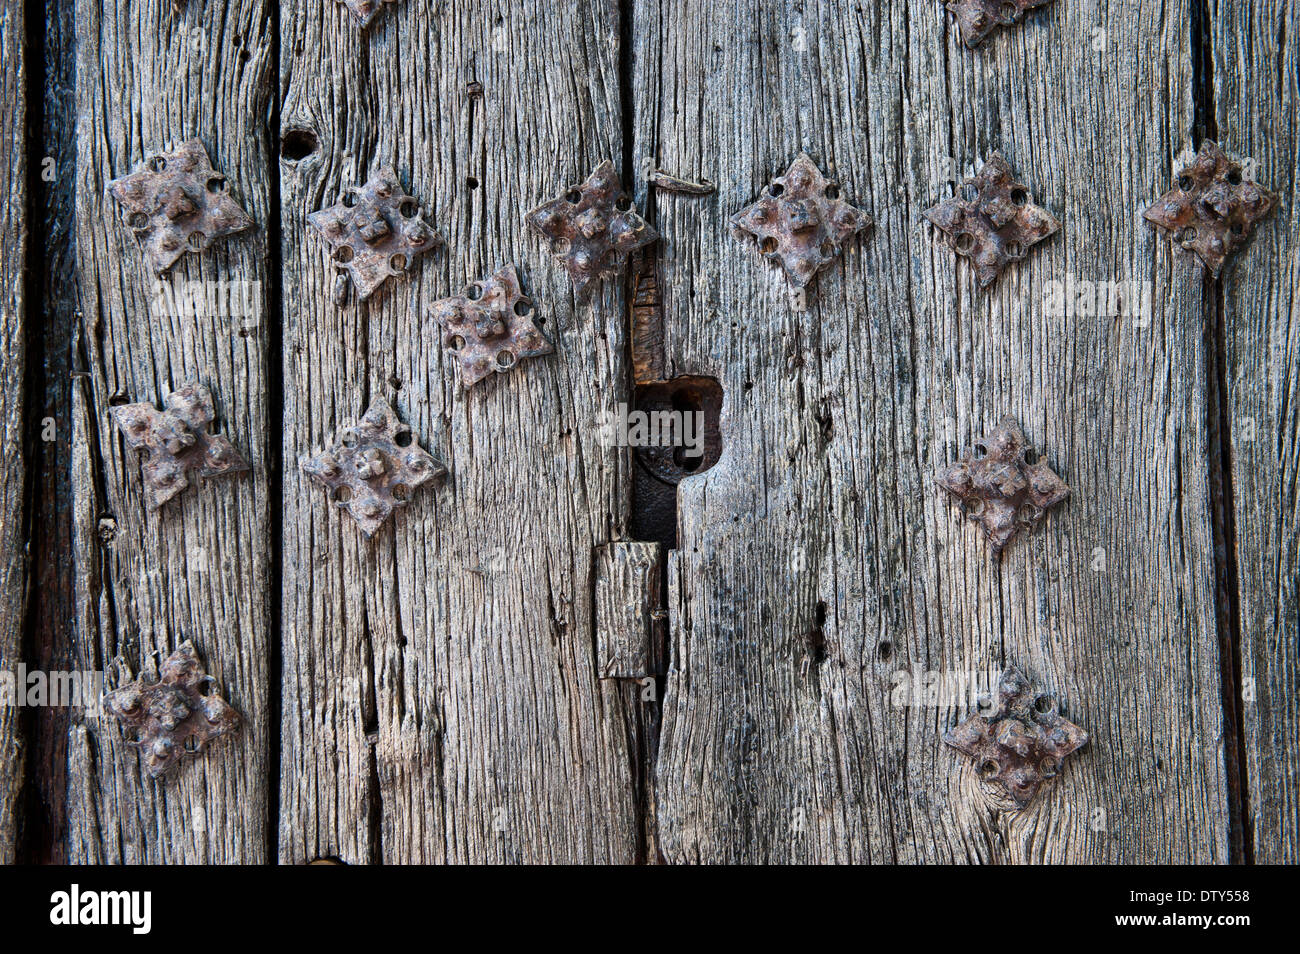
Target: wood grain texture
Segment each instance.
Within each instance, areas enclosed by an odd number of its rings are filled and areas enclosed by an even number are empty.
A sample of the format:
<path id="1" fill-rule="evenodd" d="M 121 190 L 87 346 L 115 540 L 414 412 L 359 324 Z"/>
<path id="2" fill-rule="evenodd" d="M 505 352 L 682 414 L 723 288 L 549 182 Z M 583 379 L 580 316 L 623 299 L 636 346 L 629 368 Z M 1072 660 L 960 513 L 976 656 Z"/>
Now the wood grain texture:
<path id="1" fill-rule="evenodd" d="M 1249 168 L 1261 184 L 1282 195 L 1281 205 L 1222 274 L 1226 396 L 1230 441 L 1240 637 L 1242 707 L 1247 777 L 1247 832 L 1258 863 L 1298 863 L 1300 853 L 1300 757 L 1295 743 L 1300 729 L 1300 394 L 1300 265 L 1294 237 L 1300 233 L 1300 215 L 1294 202 L 1300 165 L 1300 6 L 1286 0 L 1257 3 L 1213 3 L 1212 31 L 1214 108 L 1220 144 L 1232 155 L 1255 160 Z"/>
<path id="2" fill-rule="evenodd" d="M 279 855 L 286 864 L 333 856 L 347 862 L 452 862 L 633 861 L 641 841 L 634 792 L 636 696 L 597 678 L 592 613 L 592 549 L 619 537 L 626 519 L 627 455 L 601 446 L 595 421 L 624 398 L 627 376 L 623 291 L 611 282 L 586 303 L 574 303 L 568 278 L 524 227 L 524 212 L 582 178 L 604 157 L 621 158 L 618 7 L 610 2 L 509 3 L 491 12 L 465 1 L 410 0 L 386 8 L 365 34 L 341 5 L 286 5 L 281 12 L 282 128 L 293 146 L 282 155 L 285 379 L 282 777 Z M 448 462 L 450 478 L 423 488 L 371 541 L 296 468 L 295 463 L 379 397 L 389 400 L 423 447 Z M 306 214 L 329 204 L 388 162 L 447 242 L 403 279 L 393 279 L 365 303 L 332 304 L 334 276 L 323 241 L 306 226 Z M 465 391 L 427 307 L 508 262 L 516 263 L 557 350 Z"/>
<path id="3" fill-rule="evenodd" d="M 173 4 L 166 0 L 125 4 L 80 0 L 76 7 L 78 135 L 77 256 L 88 379 L 74 390 L 77 436 L 73 465 L 73 525 L 78 594 L 76 643 L 79 669 L 146 670 L 150 653 L 167 654 L 189 638 L 244 721 L 240 733 L 185 763 L 170 781 L 150 781 L 112 720 L 88 718 L 70 729 L 69 860 L 117 862 L 263 862 L 267 856 L 270 625 L 268 459 L 268 344 L 277 317 L 266 317 L 266 230 L 270 198 L 265 134 L 272 47 L 267 10 L 261 0 Z M 256 320 L 168 315 L 152 307 L 156 280 L 104 186 L 152 153 L 168 149 L 197 136 L 258 228 L 181 259 L 167 278 L 178 281 L 256 281 Z M 250 460 L 250 472 L 199 483 L 156 514 L 145 510 L 139 461 L 127 452 L 107 413 L 111 403 L 159 400 L 191 379 L 211 387 L 221 429 Z"/>
<path id="4" fill-rule="evenodd" d="M 601 678 L 642 679 L 660 672 L 658 665 L 660 622 L 656 614 L 661 613 L 661 567 L 660 546 L 656 543 L 615 543 L 595 550 L 595 611 L 598 671 Z"/>
<path id="5" fill-rule="evenodd" d="M 1195 862 L 1226 860 L 1228 830 L 1208 486 L 1201 284 L 1139 217 L 1167 184 L 1173 155 L 1189 143 L 1192 102 L 1188 20 L 1183 9 L 1077 2 L 1051 5 L 970 52 L 941 4 L 678 2 L 634 4 L 635 161 L 719 184 L 716 198 L 658 197 L 668 375 L 716 374 L 725 387 L 723 460 L 711 471 L 680 484 L 679 549 L 669 557 L 672 649 L 656 778 L 660 844 L 668 861 Z M 889 696 L 900 671 L 996 671 L 1014 662 L 1055 693 L 1092 741 L 1025 812 L 998 813 L 985 797 L 968 762 L 941 744 L 940 735 L 967 713 L 964 705 L 896 707 Z M 806 314 L 791 309 L 783 277 L 727 232 L 727 221 L 803 150 L 877 223 L 814 287 Z M 995 563 L 977 529 L 937 492 L 931 475 L 1011 413 L 1075 494 Z M 971 272 L 923 223 L 922 213 L 997 149 L 1065 227 L 982 295 Z M 1046 283 L 1073 275 L 1091 281 L 1134 279 L 1151 282 L 1152 320 L 1045 314 Z"/>
<path id="6" fill-rule="evenodd" d="M 0 153 L 5 157 L 0 184 L 5 201 L 0 209 L 0 232 L 5 238 L 0 254 L 0 421 L 0 585 L 0 673 L 16 674 L 21 656 L 25 617 L 28 558 L 24 516 L 26 509 L 25 409 L 24 404 L 27 305 L 24 286 L 28 235 L 26 130 L 27 124 L 24 5 L 11 0 L 0 5 L 0 93 Z M 16 857 L 18 828 L 17 803 L 23 780 L 25 756 L 19 723 L 20 709 L 8 700 L 0 706 L 0 864 L 12 864 Z"/>

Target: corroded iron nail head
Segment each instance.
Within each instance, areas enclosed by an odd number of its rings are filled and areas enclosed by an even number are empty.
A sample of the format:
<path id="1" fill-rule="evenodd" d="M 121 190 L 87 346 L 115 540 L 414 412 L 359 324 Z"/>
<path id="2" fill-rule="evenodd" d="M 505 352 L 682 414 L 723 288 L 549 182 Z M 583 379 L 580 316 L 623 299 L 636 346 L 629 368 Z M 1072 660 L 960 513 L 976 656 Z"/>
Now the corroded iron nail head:
<path id="1" fill-rule="evenodd" d="M 510 264 L 499 269 L 488 279 L 470 286 L 463 295 L 445 298 L 433 303 L 433 316 L 444 331 L 444 344 L 456 353 L 464 386 L 469 387 L 495 372 L 506 372 L 522 359 L 552 353 L 555 349 L 534 324 L 532 301 L 523 294 L 515 267 Z"/>
<path id="2" fill-rule="evenodd" d="M 731 218 L 731 225 L 741 237 L 749 236 L 754 239 L 760 252 L 770 260 L 782 265 L 791 283 L 798 288 L 806 287 L 819 271 L 830 264 L 854 235 L 872 225 L 872 218 L 840 197 L 838 186 L 826 178 L 810 157 L 801 153 L 782 176 L 776 178 L 764 189 L 760 198 Z"/>
<path id="3" fill-rule="evenodd" d="M 984 165 L 977 176 L 965 180 L 954 195 L 924 213 L 927 219 L 943 232 L 948 243 L 958 254 L 972 259 L 981 289 L 990 285 L 1009 264 L 1025 258 L 1031 247 L 1059 230 L 1060 222 L 1043 208 L 1033 203 L 1028 188 L 1015 178 L 1008 162 L 995 152 Z"/>
<path id="4" fill-rule="evenodd" d="M 121 206 L 148 263 L 155 273 L 163 273 L 188 251 L 206 249 L 217 239 L 252 228 L 252 220 L 229 194 L 227 177 L 213 169 L 205 147 L 197 138 L 182 143 L 175 151 L 152 155 L 127 175 L 109 182 L 107 190 Z"/>
<path id="5" fill-rule="evenodd" d="M 147 456 L 141 465 L 149 510 L 156 510 L 183 491 L 189 484 L 188 474 L 194 473 L 201 477 L 211 477 L 248 469 L 248 463 L 226 437 L 209 433 L 208 428 L 216 416 L 210 390 L 203 384 L 190 383 L 164 398 L 164 409 L 160 411 L 150 403 L 135 403 L 110 408 L 110 413 L 130 448 Z"/>
<path id="6" fill-rule="evenodd" d="M 396 508 L 406 505 L 413 490 L 430 480 L 447 473 L 446 466 L 415 443 L 409 428 L 401 422 L 389 404 L 377 398 L 356 424 L 341 429 L 327 450 L 300 459 L 300 469 L 328 492 L 331 501 L 351 514 L 368 538 L 385 523 Z"/>
<path id="7" fill-rule="evenodd" d="M 218 693 L 214 678 L 207 675 L 191 641 L 187 640 L 160 664 L 157 681 L 145 681 L 143 675 L 104 696 L 105 706 L 134 737 L 127 742 L 140 751 L 146 772 L 154 779 L 164 775 L 185 757 L 199 755 L 211 740 L 236 730 L 241 717 Z"/>
<path id="8" fill-rule="evenodd" d="M 937 484 L 959 502 L 967 515 L 981 524 L 996 556 L 1022 528 L 1032 528 L 1042 520 L 1048 510 L 1069 497 L 1069 488 L 1043 458 L 1038 458 L 1019 425 L 1013 418 L 1004 417 L 990 435 L 967 451 L 959 461 L 947 467 L 936 476 Z"/>
<path id="9" fill-rule="evenodd" d="M 604 160 L 580 185 L 569 188 L 559 197 L 536 207 L 525 215 L 528 225 L 549 241 L 551 252 L 569 274 L 576 291 L 580 293 L 595 277 L 618 275 L 626 266 L 629 253 L 658 239 L 658 234 L 635 210 L 630 199 L 622 190 L 619 178 L 610 160 Z"/>
<path id="10" fill-rule="evenodd" d="M 363 28 L 368 26 L 379 14 L 384 5 L 395 3 L 399 0 L 341 0 L 361 24 Z"/>
<path id="11" fill-rule="evenodd" d="M 648 178 L 651 184 L 659 190 L 688 195 L 701 196 L 711 194 L 716 191 L 716 187 L 709 181 L 696 182 L 656 169 L 650 171 Z"/>
<path id="12" fill-rule="evenodd" d="M 975 713 L 945 734 L 942 741 L 973 758 L 980 779 L 1004 793 L 1020 808 L 1026 808 L 1045 780 L 1060 774 L 1065 758 L 1088 742 L 1088 733 L 1060 715 L 1058 700 L 1054 696 L 1036 692 L 1019 668 L 1011 667 L 1002 674 L 997 690 L 997 704 L 989 714 Z"/>
<path id="13" fill-rule="evenodd" d="M 1214 276 L 1218 276 L 1227 257 L 1245 245 L 1256 226 L 1276 208 L 1278 201 L 1276 194 L 1243 177 L 1241 164 L 1227 156 L 1215 142 L 1206 140 L 1194 161 L 1180 172 L 1176 185 L 1143 213 L 1146 219 L 1171 234 L 1183 248 L 1194 252 Z"/>
<path id="14" fill-rule="evenodd" d="M 946 8 L 956 16 L 963 41 L 968 47 L 975 47 L 1000 26 L 1009 25 L 1021 19 L 1028 10 L 1044 6 L 1053 0 L 945 0 Z"/>
<path id="15" fill-rule="evenodd" d="M 422 216 L 418 202 L 405 192 L 392 166 L 383 166 L 360 188 L 349 189 L 340 202 L 310 214 L 307 218 L 329 245 L 335 266 L 349 274 L 361 300 L 368 299 L 389 277 L 405 274 L 417 257 L 441 244 L 443 239 Z"/>

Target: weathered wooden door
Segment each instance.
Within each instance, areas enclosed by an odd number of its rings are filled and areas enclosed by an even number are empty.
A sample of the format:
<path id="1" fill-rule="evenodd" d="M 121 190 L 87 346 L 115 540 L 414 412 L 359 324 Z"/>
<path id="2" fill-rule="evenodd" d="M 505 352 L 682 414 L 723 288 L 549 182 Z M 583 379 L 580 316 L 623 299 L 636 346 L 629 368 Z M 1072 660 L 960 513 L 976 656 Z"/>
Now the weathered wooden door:
<path id="1" fill-rule="evenodd" d="M 1300 135 L 1300 12 L 1293 2 L 1048 3 L 969 50 L 940 0 L 893 3 L 648 0 L 563 3 L 395 0 L 364 27 L 339 0 L 6 3 L 0 11 L 9 189 L 0 266 L 4 331 L 0 666 L 108 672 L 111 687 L 191 639 L 244 725 L 162 780 L 151 779 L 115 722 L 82 709 L 0 709 L 0 858 L 86 862 L 1296 862 L 1298 454 L 1296 174 Z M 159 287 L 106 183 L 191 138 L 199 140 L 256 227 L 183 257 L 162 280 L 172 289 L 244 282 L 254 309 L 240 317 L 158 308 Z M 997 671 L 1016 665 L 1091 736 L 1025 809 L 1007 811 L 941 736 L 969 713 L 965 701 L 898 692 L 935 674 Z M 448 468 L 370 539 L 298 466 L 381 399 Z M 873 220 L 801 297 L 729 222 L 804 152 Z M 995 559 L 978 528 L 936 489 L 933 475 L 1011 414 L 1073 493 Z M 1218 141 L 1282 202 L 1216 279 L 1141 217 L 1207 138 Z M 367 299 L 338 295 L 328 246 L 306 219 L 389 165 L 444 241 Z M 109 414 L 116 405 L 161 398 L 192 380 L 215 394 L 218 427 L 250 461 L 248 472 L 204 481 L 159 511 L 148 510 L 139 466 Z M 609 159 L 661 240 L 582 296 L 523 217 Z M 985 291 L 923 216 L 998 152 L 1062 226 Z M 518 268 L 554 351 L 466 388 L 429 307 L 510 263 Z M 601 426 L 652 388 L 721 386 L 720 456 L 672 486 Z M 1054 289 L 1131 282 L 1146 310 L 1053 309 Z M 682 191 L 654 169 L 715 188 Z"/>

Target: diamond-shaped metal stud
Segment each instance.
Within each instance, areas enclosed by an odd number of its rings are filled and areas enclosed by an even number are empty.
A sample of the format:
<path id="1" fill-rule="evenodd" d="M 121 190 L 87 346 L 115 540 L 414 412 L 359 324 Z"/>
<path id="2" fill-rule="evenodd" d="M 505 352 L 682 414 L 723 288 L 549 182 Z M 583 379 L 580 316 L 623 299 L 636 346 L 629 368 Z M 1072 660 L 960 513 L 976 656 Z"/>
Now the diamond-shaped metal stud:
<path id="1" fill-rule="evenodd" d="M 208 428 L 215 416 L 213 400 L 209 389 L 200 384 L 188 384 L 166 396 L 162 412 L 150 403 L 135 403 L 110 408 L 110 412 L 130 448 L 146 456 L 142 466 L 147 506 L 155 511 L 189 486 L 188 474 L 193 473 L 203 478 L 246 470 L 249 464 L 226 437 L 209 433 Z"/>
<path id="2" fill-rule="evenodd" d="M 1008 264 L 1025 258 L 1030 247 L 1057 231 L 1061 225 L 1049 212 L 1033 203 L 1028 188 L 1015 179 L 1008 161 L 993 153 L 976 177 L 966 179 L 955 195 L 925 212 L 925 217 L 943 232 L 948 242 L 957 253 L 972 259 L 981 289 L 990 285 Z"/>
<path id="3" fill-rule="evenodd" d="M 412 490 L 432 479 L 447 473 L 445 465 L 415 443 L 409 428 L 401 422 L 389 404 L 382 399 L 376 399 L 357 424 L 342 429 L 327 450 L 299 460 L 302 471 L 327 490 L 331 501 L 349 511 L 367 537 L 372 536 L 387 520 L 396 508 L 407 505 Z"/>
<path id="4" fill-rule="evenodd" d="M 216 679 L 207 675 L 191 641 L 187 641 L 160 663 L 157 681 L 146 681 L 142 676 L 104 696 L 104 705 L 134 737 L 127 742 L 139 750 L 147 773 L 154 778 L 161 777 L 187 756 L 198 756 L 211 740 L 236 730 L 240 722 L 239 714 L 222 698 L 215 687 Z"/>
<path id="5" fill-rule="evenodd" d="M 1229 158 L 1215 142 L 1206 140 L 1194 161 L 1180 172 L 1176 187 L 1166 193 L 1143 213 L 1146 219 L 1170 233 L 1183 248 L 1194 252 L 1214 275 L 1218 276 L 1227 257 L 1245 244 L 1257 225 L 1273 211 L 1278 201 L 1275 194 L 1244 177 L 1241 164 Z"/>
<path id="6" fill-rule="evenodd" d="M 810 157 L 801 153 L 782 177 L 776 178 L 765 188 L 761 197 L 731 218 L 731 224 L 740 234 L 753 237 L 761 254 L 782 265 L 791 283 L 800 288 L 805 287 L 819 271 L 833 261 L 853 235 L 873 224 L 870 216 L 841 198 L 838 186 L 826 178 Z"/>
<path id="7" fill-rule="evenodd" d="M 969 450 L 961 459 L 938 474 L 935 480 L 941 488 L 958 500 L 967 515 L 981 524 L 996 556 L 1022 528 L 1034 528 L 1043 518 L 1047 510 L 1065 500 L 1070 490 L 1044 459 L 1038 458 L 1015 419 L 1004 417 L 992 434 Z"/>
<path id="8" fill-rule="evenodd" d="M 215 240 L 251 228 L 252 220 L 229 194 L 227 177 L 213 169 L 205 148 L 198 139 L 183 142 L 175 151 L 152 155 L 130 174 L 108 183 L 108 191 L 119 203 L 148 263 L 155 273 L 163 273 L 188 251 L 208 248 Z"/>
<path id="9" fill-rule="evenodd" d="M 539 206 L 525 215 L 527 223 L 550 242 L 550 250 L 568 272 L 576 290 L 581 293 L 588 283 L 596 277 L 617 275 L 626 265 L 629 253 L 656 240 L 659 235 L 634 209 L 630 198 L 622 192 L 620 181 L 611 161 L 605 159 L 581 185 L 570 188 L 560 197 Z"/>
<path id="10" fill-rule="evenodd" d="M 349 274 L 360 299 L 367 300 L 389 277 L 405 274 L 418 256 L 442 243 L 441 236 L 423 219 L 417 201 L 404 191 L 392 167 L 383 165 L 362 187 L 349 189 L 340 202 L 310 214 L 307 219 L 321 234 L 329 245 L 335 266 Z"/>
<path id="11" fill-rule="evenodd" d="M 339 0 L 344 3 L 360 23 L 363 28 L 368 26 L 379 14 L 384 5 L 395 3 L 399 0 Z"/>
<path id="12" fill-rule="evenodd" d="M 504 372 L 515 366 L 520 359 L 551 353 L 555 350 L 533 322 L 533 302 L 523 294 L 515 267 L 507 264 L 485 281 L 470 286 L 463 295 L 442 299 L 433 304 L 433 316 L 444 330 L 444 343 L 457 354 L 464 386 L 469 387 L 495 372 Z"/>
<path id="13" fill-rule="evenodd" d="M 963 41 L 969 47 L 976 47 L 999 26 L 1011 24 L 1021 19 L 1028 10 L 1044 6 L 1053 0 L 945 0 L 946 8 L 955 14 Z"/>
<path id="14" fill-rule="evenodd" d="M 1060 715 L 1058 700 L 1054 696 L 1035 692 L 1026 677 L 1015 667 L 1006 670 L 999 681 L 996 704 L 988 714 L 976 713 L 945 734 L 943 742 L 972 757 L 980 779 L 1011 799 L 1020 808 L 1027 806 L 1045 781 L 1059 774 L 1065 758 L 1086 744 L 1089 735 L 1083 730 Z"/>

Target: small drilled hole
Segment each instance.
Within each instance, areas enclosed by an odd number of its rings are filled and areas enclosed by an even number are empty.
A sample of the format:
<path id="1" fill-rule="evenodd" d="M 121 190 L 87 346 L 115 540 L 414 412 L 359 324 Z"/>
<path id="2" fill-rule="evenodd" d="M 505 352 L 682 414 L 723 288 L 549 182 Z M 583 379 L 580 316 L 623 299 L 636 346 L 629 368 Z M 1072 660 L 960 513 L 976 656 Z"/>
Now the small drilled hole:
<path id="1" fill-rule="evenodd" d="M 1016 4 L 1008 2 L 1000 4 L 999 14 L 1004 23 L 1008 23 L 1014 21 L 1018 11 Z"/>
<path id="2" fill-rule="evenodd" d="M 769 236 L 762 239 L 760 243 L 760 248 L 763 253 L 768 254 L 776 252 L 779 244 L 776 238 Z"/>
<path id="3" fill-rule="evenodd" d="M 450 346 L 453 350 L 460 350 L 465 344 L 465 340 L 463 336 L 455 335 L 457 336 L 452 336 L 449 342 Z"/>
<path id="4" fill-rule="evenodd" d="M 1027 448 L 1024 452 L 1023 458 L 1025 463 L 1029 465 L 1033 465 L 1037 463 L 1038 459 L 1038 456 L 1036 452 L 1033 448 Z"/>
<path id="5" fill-rule="evenodd" d="M 515 364 L 516 358 L 514 354 L 508 351 L 503 350 L 497 354 L 496 358 L 497 366 L 504 369 L 512 367 Z"/>
<path id="6" fill-rule="evenodd" d="M 345 263 L 349 262 L 353 259 L 354 255 L 353 249 L 347 245 L 343 245 L 336 248 L 333 254 L 333 258 L 340 263 Z"/>
<path id="7" fill-rule="evenodd" d="M 840 191 L 837 185 L 833 184 L 830 184 L 825 187 L 824 193 L 825 197 L 832 200 L 839 198 Z"/>
<path id="8" fill-rule="evenodd" d="M 356 432 L 351 429 L 344 429 L 340 435 L 340 439 L 344 446 L 351 448 L 356 446 L 358 442 L 358 438 Z"/>
<path id="9" fill-rule="evenodd" d="M 576 205 L 581 201 L 582 195 L 579 189 L 570 189 L 565 193 L 564 198 L 568 203 Z"/>
<path id="10" fill-rule="evenodd" d="M 784 186 L 778 182 L 773 182 L 769 187 L 769 194 L 775 197 L 782 195 L 784 191 Z"/>
<path id="11" fill-rule="evenodd" d="M 987 449 L 985 445 L 981 444 L 977 444 L 973 446 L 974 457 L 977 459 L 983 459 L 987 454 Z"/>
<path id="12" fill-rule="evenodd" d="M 479 186 L 479 180 L 475 177 L 471 176 L 466 178 L 466 187 L 471 190 L 477 189 Z"/>
<path id="13" fill-rule="evenodd" d="M 1179 241 L 1184 244 L 1189 244 L 1195 241 L 1197 236 L 1196 228 L 1191 227 L 1187 227 L 1179 234 Z"/>
<path id="14" fill-rule="evenodd" d="M 893 646 L 891 642 L 887 641 L 882 641 L 878 646 L 878 658 L 882 661 L 886 661 L 892 656 L 893 650 Z"/>
<path id="15" fill-rule="evenodd" d="M 351 499 L 352 493 L 350 488 L 344 484 L 334 489 L 334 500 L 339 503 L 346 503 Z"/>
<path id="16" fill-rule="evenodd" d="M 989 779 L 997 775 L 999 771 L 999 766 L 996 760 L 991 759 L 987 759 L 980 763 L 979 771 L 980 778 Z"/>
<path id="17" fill-rule="evenodd" d="M 307 129 L 290 129 L 283 135 L 281 145 L 281 155 L 286 161 L 297 162 L 316 152 L 319 148 L 319 141 L 315 133 Z"/>
<path id="18" fill-rule="evenodd" d="M 973 248 L 975 242 L 973 234 L 963 232 L 958 234 L 955 240 L 955 246 L 957 250 L 962 253 L 969 253 Z"/>
<path id="19" fill-rule="evenodd" d="M 1056 702 L 1054 697 L 1049 694 L 1040 694 L 1034 701 L 1033 706 L 1035 711 L 1041 714 L 1047 714 L 1053 712 L 1056 707 Z"/>
<path id="20" fill-rule="evenodd" d="M 1238 236 L 1243 235 L 1245 231 L 1244 226 L 1240 223 L 1235 223 L 1231 225 L 1231 230 L 1233 234 Z"/>
<path id="21" fill-rule="evenodd" d="M 1022 206 L 1028 201 L 1028 196 L 1025 190 L 1021 189 L 1014 189 L 1011 193 L 1011 199 L 1014 204 L 1018 206 Z"/>
<path id="22" fill-rule="evenodd" d="M 391 256 L 389 262 L 390 266 L 394 271 L 399 272 L 404 271 L 407 265 L 406 255 L 398 254 Z"/>
<path id="23" fill-rule="evenodd" d="M 1191 191 L 1194 187 L 1194 183 L 1191 177 L 1186 175 L 1183 175 L 1178 178 L 1178 185 L 1179 189 L 1185 192 Z"/>
<path id="24" fill-rule="evenodd" d="M 1241 183 L 1242 179 L 1240 172 L 1236 170 L 1232 170 L 1227 175 L 1227 181 L 1232 185 L 1238 185 Z"/>
<path id="25" fill-rule="evenodd" d="M 154 173 L 159 173 L 165 170 L 167 164 L 165 159 L 160 156 L 156 156 L 149 159 L 148 166 Z"/>
<path id="26" fill-rule="evenodd" d="M 482 297 L 483 291 L 482 286 L 476 283 L 467 287 L 466 292 L 466 297 L 471 300 L 478 300 Z"/>
<path id="27" fill-rule="evenodd" d="M 356 193 L 352 191 L 347 191 L 342 197 L 342 204 L 346 207 L 355 207 L 358 201 L 358 197 Z"/>
<path id="28" fill-rule="evenodd" d="M 418 212 L 418 206 L 416 202 L 412 200 L 405 200 L 400 204 L 399 209 L 400 214 L 405 218 L 414 218 Z"/>
<path id="29" fill-rule="evenodd" d="M 404 447 L 410 446 L 413 440 L 413 436 L 411 430 L 404 430 L 397 433 L 394 437 L 394 442 L 397 446 Z"/>
<path id="30" fill-rule="evenodd" d="M 206 184 L 206 188 L 209 193 L 216 194 L 224 191 L 226 185 L 226 181 L 224 177 L 212 177 L 207 180 Z"/>
<path id="31" fill-rule="evenodd" d="M 615 204 L 617 209 L 621 211 L 627 211 L 632 208 L 632 203 L 629 197 L 625 195 L 620 195 Z"/>
<path id="32" fill-rule="evenodd" d="M 522 317 L 526 316 L 533 310 L 531 302 L 525 299 L 520 299 L 514 305 L 513 310 L 516 315 Z"/>

